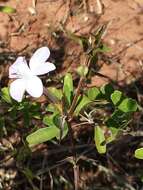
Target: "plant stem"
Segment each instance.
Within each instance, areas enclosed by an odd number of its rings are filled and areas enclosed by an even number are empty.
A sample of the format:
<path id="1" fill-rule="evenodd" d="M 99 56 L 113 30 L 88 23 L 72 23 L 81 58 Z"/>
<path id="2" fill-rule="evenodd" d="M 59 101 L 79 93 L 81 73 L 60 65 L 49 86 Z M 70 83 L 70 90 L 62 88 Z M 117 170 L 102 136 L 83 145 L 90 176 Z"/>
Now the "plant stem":
<path id="1" fill-rule="evenodd" d="M 77 160 L 76 149 L 74 142 L 74 138 L 73 131 L 71 125 L 71 120 L 67 118 L 67 122 L 69 131 L 71 146 L 71 148 L 73 159 L 73 164 L 74 178 L 74 190 L 78 190 L 79 176 L 78 168 L 77 164 Z"/>
<path id="2" fill-rule="evenodd" d="M 72 127 L 73 114 L 76 107 L 77 103 L 81 90 L 82 89 L 85 78 L 85 77 L 82 76 L 79 81 L 76 91 L 75 95 L 73 99 L 72 103 L 67 115 L 67 121 L 69 129 L 70 138 L 71 142 L 73 158 L 73 162 L 74 178 L 74 189 L 77 190 L 79 189 L 79 166 L 77 165 L 77 161 L 76 148 L 74 143 L 74 139 Z M 85 63 L 85 66 L 89 67 L 90 61 L 90 57 L 88 57 Z"/>
<path id="3" fill-rule="evenodd" d="M 74 179 L 74 189 L 76 190 L 80 189 L 78 188 L 79 186 L 79 168 L 77 164 L 77 159 L 75 147 L 74 141 L 73 132 L 71 125 L 72 120 L 74 111 L 77 103 L 78 98 L 80 94 L 80 92 L 84 79 L 84 77 L 81 77 L 79 82 L 78 85 L 76 92 L 76 95 L 75 95 L 68 113 L 68 118 L 67 120 L 69 128 L 69 132 L 70 136 L 72 149 L 73 157 L 73 163 Z"/>
<path id="4" fill-rule="evenodd" d="M 79 82 L 78 85 L 76 92 L 76 93 L 72 102 L 72 104 L 69 110 L 69 113 L 68 114 L 71 119 L 73 115 L 73 113 L 74 112 L 77 102 L 78 98 L 80 94 L 81 89 L 84 79 L 84 77 L 81 77 Z"/>
<path id="5" fill-rule="evenodd" d="M 78 189 L 79 185 L 79 167 L 76 163 L 73 167 L 74 171 L 74 180 L 75 190 L 78 190 L 79 188 Z"/>
<path id="6" fill-rule="evenodd" d="M 85 77 L 82 76 L 79 81 L 76 91 L 76 93 L 72 102 L 72 104 L 70 108 L 68 113 L 69 119 L 73 120 L 72 119 L 73 115 L 77 102 L 78 98 L 80 94 L 81 89 L 82 89 L 85 78 Z M 87 58 L 84 65 L 88 67 L 89 69 L 90 63 L 90 57 L 87 57 Z"/>

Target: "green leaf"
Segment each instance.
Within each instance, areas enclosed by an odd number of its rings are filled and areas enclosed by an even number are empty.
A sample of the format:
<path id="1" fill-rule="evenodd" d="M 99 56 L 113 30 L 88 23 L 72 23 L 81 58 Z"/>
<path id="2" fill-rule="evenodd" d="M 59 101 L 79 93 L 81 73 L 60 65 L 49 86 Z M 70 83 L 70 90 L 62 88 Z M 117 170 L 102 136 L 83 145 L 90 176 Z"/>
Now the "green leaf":
<path id="1" fill-rule="evenodd" d="M 136 101 L 130 98 L 125 98 L 118 107 L 118 109 L 126 113 L 127 112 L 133 112 L 137 111 L 138 105 Z"/>
<path id="2" fill-rule="evenodd" d="M 50 127 L 42 128 L 36 131 L 28 136 L 27 137 L 26 139 L 30 147 L 34 146 L 41 143 L 51 140 L 57 136 L 59 135 L 59 129 L 56 127 L 52 126 Z"/>
<path id="3" fill-rule="evenodd" d="M 101 49 L 103 53 L 107 52 L 111 52 L 113 50 L 105 44 L 102 44 L 102 45 Z"/>
<path id="4" fill-rule="evenodd" d="M 33 172 L 27 167 L 28 168 L 24 168 L 22 172 L 23 172 L 28 179 L 33 180 L 34 178 L 35 177 Z"/>
<path id="5" fill-rule="evenodd" d="M 55 125 L 53 121 L 55 115 L 53 114 L 54 115 L 44 116 L 43 121 L 44 124 L 50 126 L 51 128 L 51 126 L 55 127 Z"/>
<path id="6" fill-rule="evenodd" d="M 109 52 L 112 50 L 111 48 L 104 44 L 103 43 L 100 47 L 94 50 L 94 54 L 98 52 L 104 53 Z"/>
<path id="7" fill-rule="evenodd" d="M 111 95 L 114 91 L 113 86 L 110 84 L 106 84 L 102 86 L 101 86 L 100 90 L 101 90 L 103 96 L 108 100 L 109 100 Z"/>
<path id="8" fill-rule="evenodd" d="M 75 115 L 77 116 L 82 109 L 92 101 L 88 98 L 88 97 L 84 95 L 79 103 L 76 108 L 74 112 Z"/>
<path id="9" fill-rule="evenodd" d="M 104 133 L 102 129 L 98 126 L 97 125 L 94 129 L 94 137 L 95 143 L 97 150 L 100 154 L 102 154 L 106 153 L 106 146 L 105 141 L 106 143 Z"/>
<path id="10" fill-rule="evenodd" d="M 21 110 L 23 113 L 24 125 L 25 127 L 29 127 L 30 121 L 30 113 L 32 113 L 28 111 L 30 111 L 30 106 L 29 102 L 23 102 L 23 109 Z"/>
<path id="11" fill-rule="evenodd" d="M 109 137 L 106 138 L 106 143 L 109 143 L 116 139 L 116 135 L 117 136 L 120 129 L 115 128 L 111 127 L 110 128 L 110 133 Z"/>
<path id="12" fill-rule="evenodd" d="M 136 149 L 135 154 L 134 156 L 139 159 L 143 159 L 143 148 L 138 148 L 140 149 Z"/>
<path id="13" fill-rule="evenodd" d="M 57 126 L 59 128 L 60 132 L 56 138 L 58 139 L 62 139 L 67 135 L 68 131 L 68 125 L 65 119 L 65 117 L 62 117 L 58 114 L 54 116 L 56 117 L 53 118 L 53 121 L 56 127 Z"/>
<path id="14" fill-rule="evenodd" d="M 48 89 L 52 95 L 53 95 L 57 98 L 59 99 L 57 100 L 61 100 L 63 95 L 62 92 L 62 90 L 60 89 L 54 88 L 56 87 L 49 87 Z"/>
<path id="15" fill-rule="evenodd" d="M 22 162 L 26 160 L 28 157 L 29 159 L 29 157 L 31 154 L 31 152 L 28 146 L 27 147 L 27 143 L 26 146 L 24 142 L 24 146 L 19 147 L 19 149 L 15 150 L 16 152 L 16 159 L 18 162 Z"/>
<path id="16" fill-rule="evenodd" d="M 117 105 L 120 101 L 122 97 L 122 92 L 118 90 L 115 90 L 111 95 L 111 99 L 114 105 Z"/>
<path id="17" fill-rule="evenodd" d="M 63 108 L 61 108 L 61 104 L 56 104 L 50 103 L 52 104 L 48 104 L 47 108 L 46 106 L 46 111 L 49 112 L 55 113 L 56 114 L 61 112 L 59 111 Z"/>
<path id="18" fill-rule="evenodd" d="M 127 126 L 131 118 L 131 114 L 130 112 L 126 113 L 119 110 L 115 110 L 111 116 L 110 116 L 106 122 L 107 127 L 112 128 L 110 127 L 115 128 L 123 128 Z"/>
<path id="19" fill-rule="evenodd" d="M 49 116 L 45 116 L 43 119 L 43 122 L 44 124 L 49 126 L 49 127 L 53 126 L 51 127 L 55 127 L 59 129 L 59 131 L 58 135 L 56 135 L 57 140 L 58 139 L 60 138 L 62 139 L 67 135 L 68 131 L 68 126 L 66 120 L 62 117 L 61 117 L 59 113 L 58 114 L 54 114 Z"/>
<path id="20" fill-rule="evenodd" d="M 16 11 L 16 9 L 8 6 L 0 6 L 0 12 L 6 13 L 10 14 L 8 13 L 15 13 Z"/>
<path id="21" fill-rule="evenodd" d="M 39 103 L 33 102 L 30 107 L 29 112 L 30 110 L 30 117 L 32 117 L 36 119 L 40 119 L 41 118 L 40 105 Z"/>
<path id="22" fill-rule="evenodd" d="M 1 89 L 2 95 L 2 99 L 6 102 L 12 104 L 12 100 L 9 93 L 9 89 L 6 87 L 5 87 Z"/>
<path id="23" fill-rule="evenodd" d="M 97 98 L 100 93 L 99 89 L 95 87 L 91 88 L 87 91 L 88 98 L 93 101 Z"/>
<path id="24" fill-rule="evenodd" d="M 82 65 L 77 68 L 77 72 L 80 76 L 85 77 L 87 75 L 88 71 L 88 67 L 84 65 Z"/>
<path id="25" fill-rule="evenodd" d="M 65 96 L 68 106 L 70 106 L 72 101 L 73 93 L 73 82 L 72 75 L 69 73 L 67 73 L 64 78 L 64 81 L 63 92 Z"/>

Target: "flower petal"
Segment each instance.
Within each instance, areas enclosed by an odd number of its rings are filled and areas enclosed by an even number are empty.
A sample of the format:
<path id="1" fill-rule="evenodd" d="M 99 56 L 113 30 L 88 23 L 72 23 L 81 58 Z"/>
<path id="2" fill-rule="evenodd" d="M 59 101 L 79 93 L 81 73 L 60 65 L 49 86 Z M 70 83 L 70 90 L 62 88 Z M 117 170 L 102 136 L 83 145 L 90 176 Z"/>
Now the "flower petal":
<path id="1" fill-rule="evenodd" d="M 17 78 L 17 72 L 19 64 L 23 64 L 24 60 L 24 57 L 18 57 L 14 63 L 9 67 L 9 78 Z"/>
<path id="2" fill-rule="evenodd" d="M 26 85 L 26 90 L 32 97 L 36 97 L 37 98 L 41 96 L 43 92 L 43 85 L 41 79 L 36 76 L 33 76 L 27 80 Z"/>
<path id="3" fill-rule="evenodd" d="M 26 73 L 26 75 L 31 72 L 24 57 L 18 57 L 14 63 L 9 67 L 9 78 L 20 78 L 20 76 L 25 75 Z"/>
<path id="4" fill-rule="evenodd" d="M 47 73 L 56 69 L 55 65 L 53 63 L 47 62 L 40 65 L 40 66 L 34 69 L 33 74 L 38 75 L 42 75 Z"/>
<path id="5" fill-rule="evenodd" d="M 45 61 L 49 58 L 50 54 L 50 51 L 48 47 L 41 47 L 43 48 L 39 48 L 33 55 L 30 60 L 30 61 L 29 65 L 32 72 L 36 71 L 34 70 L 40 67 L 38 66 L 41 66 L 41 64 L 47 62 Z"/>
<path id="6" fill-rule="evenodd" d="M 10 86 L 10 94 L 13 99 L 19 102 L 21 102 L 25 91 L 25 81 L 22 79 L 17 79 L 11 83 Z"/>

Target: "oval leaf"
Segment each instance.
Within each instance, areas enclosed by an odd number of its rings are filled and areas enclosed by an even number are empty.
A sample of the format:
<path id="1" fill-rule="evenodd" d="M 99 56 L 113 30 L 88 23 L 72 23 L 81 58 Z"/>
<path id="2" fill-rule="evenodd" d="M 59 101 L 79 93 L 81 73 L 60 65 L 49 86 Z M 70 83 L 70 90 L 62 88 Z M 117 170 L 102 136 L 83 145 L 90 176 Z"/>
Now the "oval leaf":
<path id="1" fill-rule="evenodd" d="M 95 87 L 91 88 L 87 91 L 88 98 L 93 101 L 95 100 L 100 93 L 99 89 Z"/>
<path id="2" fill-rule="evenodd" d="M 87 75 L 88 71 L 88 67 L 84 65 L 82 65 L 77 68 L 77 72 L 80 76 L 85 77 Z"/>
<path id="3" fill-rule="evenodd" d="M 7 102 L 8 103 L 12 104 L 12 100 L 10 94 L 9 93 L 9 89 L 6 87 L 5 87 L 1 89 L 2 95 L 1 95 L 3 100 Z"/>
<path id="4" fill-rule="evenodd" d="M 15 13 L 16 11 L 17 10 L 13 8 L 8 6 L 0 6 L 0 12 L 7 13 Z"/>
<path id="5" fill-rule="evenodd" d="M 111 95 L 111 99 L 114 105 L 117 105 L 120 101 L 122 97 L 122 92 L 118 90 L 115 90 Z"/>
<path id="6" fill-rule="evenodd" d="M 42 128 L 36 131 L 28 136 L 27 137 L 26 139 L 30 147 L 34 146 L 41 143 L 45 142 L 54 138 L 59 135 L 59 129 L 56 127 L 52 127 L 54 126 L 50 127 Z"/>
<path id="7" fill-rule="evenodd" d="M 48 89 L 51 93 L 53 95 L 59 100 L 61 100 L 63 95 L 62 92 L 62 90 L 60 89 L 58 89 L 54 87 L 49 87 Z"/>
<path id="8" fill-rule="evenodd" d="M 88 97 L 84 95 L 79 103 L 76 108 L 74 114 L 77 116 L 83 107 L 84 107 L 92 101 L 88 98 Z"/>
<path id="9" fill-rule="evenodd" d="M 63 92 L 65 96 L 68 106 L 72 105 L 71 104 L 73 93 L 73 82 L 72 75 L 69 73 L 67 73 L 64 78 L 64 81 Z"/>
<path id="10" fill-rule="evenodd" d="M 44 124 L 49 126 L 49 127 L 53 126 L 51 127 L 57 127 L 59 129 L 59 133 L 58 134 L 56 137 L 58 139 L 62 139 L 67 135 L 68 131 L 68 126 L 66 121 L 65 118 L 61 117 L 60 114 L 52 114 L 54 115 L 46 116 L 43 118 L 43 122 Z"/>
<path id="11" fill-rule="evenodd" d="M 115 110 L 113 113 L 105 122 L 107 126 L 107 127 L 112 128 L 110 127 L 115 128 L 123 128 L 127 127 L 128 124 L 131 118 L 131 113 L 129 112 L 126 113 L 119 110 Z"/>
<path id="12" fill-rule="evenodd" d="M 97 150 L 100 154 L 102 154 L 106 153 L 106 149 L 105 138 L 103 130 L 98 126 L 97 125 L 94 129 L 94 137 L 95 143 Z"/>
<path id="13" fill-rule="evenodd" d="M 130 98 L 125 98 L 118 107 L 118 109 L 124 112 L 133 112 L 137 111 L 138 105 L 136 101 Z"/>
<path id="14" fill-rule="evenodd" d="M 143 148 L 140 148 L 136 150 L 135 153 L 135 157 L 139 159 L 143 159 Z"/>

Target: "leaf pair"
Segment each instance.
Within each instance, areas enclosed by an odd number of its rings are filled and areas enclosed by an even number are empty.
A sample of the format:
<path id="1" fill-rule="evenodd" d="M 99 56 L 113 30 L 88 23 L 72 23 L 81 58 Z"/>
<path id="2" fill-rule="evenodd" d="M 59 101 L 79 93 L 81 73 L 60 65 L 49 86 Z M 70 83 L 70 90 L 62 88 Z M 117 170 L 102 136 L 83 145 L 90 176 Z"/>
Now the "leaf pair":
<path id="1" fill-rule="evenodd" d="M 68 131 L 68 127 L 66 122 L 63 117 L 62 119 L 58 113 L 57 115 L 45 116 L 43 120 L 43 123 L 49 126 L 44 128 L 39 129 L 33 133 L 28 136 L 27 137 L 26 139 L 30 147 L 34 146 L 41 143 L 51 140 L 54 138 L 60 139 L 65 137 L 67 135 Z"/>

